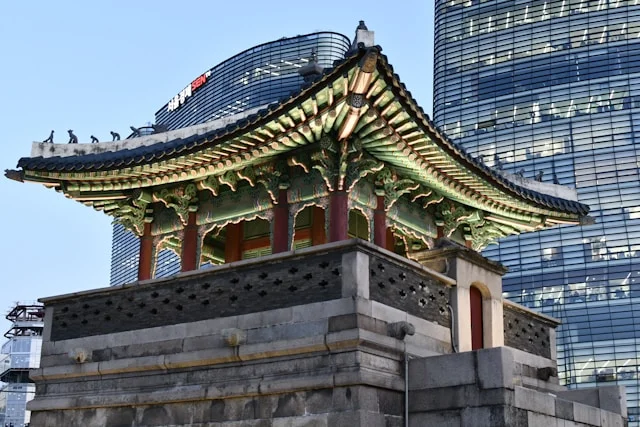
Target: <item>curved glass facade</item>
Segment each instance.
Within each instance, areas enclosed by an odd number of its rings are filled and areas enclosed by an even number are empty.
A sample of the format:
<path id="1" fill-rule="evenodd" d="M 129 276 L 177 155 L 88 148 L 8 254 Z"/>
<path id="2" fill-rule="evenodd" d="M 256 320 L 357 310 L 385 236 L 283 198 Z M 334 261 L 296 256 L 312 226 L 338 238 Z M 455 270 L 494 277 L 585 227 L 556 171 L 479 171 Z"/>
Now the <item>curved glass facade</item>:
<path id="1" fill-rule="evenodd" d="M 350 40 L 345 36 L 330 31 L 311 34 L 282 39 L 256 46 L 234 56 L 200 75 L 175 96 L 156 113 L 156 124 L 165 125 L 171 130 L 206 122 L 242 112 L 249 109 L 275 102 L 298 90 L 304 81 L 297 71 L 309 62 L 314 54 L 319 65 L 326 68 L 333 66 L 334 61 L 343 59 L 350 46 Z"/>
<path id="2" fill-rule="evenodd" d="M 508 298 L 560 319 L 564 324 L 558 329 L 558 360 L 560 380 L 572 388 L 619 383 L 627 388 L 630 425 L 638 426 L 639 413 L 640 273 L 640 186 L 638 172 L 640 150 L 635 149 L 640 130 L 640 0 L 436 0 L 435 27 L 434 120 L 450 137 L 491 166 L 545 181 L 577 188 L 579 200 L 590 205 L 596 225 L 564 227 L 508 238 L 485 251 L 486 256 L 499 260 L 511 269 L 504 279 L 504 290 Z"/>

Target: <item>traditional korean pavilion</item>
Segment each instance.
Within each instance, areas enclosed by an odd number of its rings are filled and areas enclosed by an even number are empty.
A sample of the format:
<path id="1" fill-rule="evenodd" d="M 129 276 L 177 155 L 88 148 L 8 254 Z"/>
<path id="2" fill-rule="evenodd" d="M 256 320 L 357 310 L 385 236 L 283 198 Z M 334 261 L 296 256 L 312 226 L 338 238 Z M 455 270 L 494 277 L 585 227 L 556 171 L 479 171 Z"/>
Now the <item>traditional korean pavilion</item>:
<path id="1" fill-rule="evenodd" d="M 447 138 L 428 118 L 399 79 L 380 48 L 359 45 L 340 63 L 313 78 L 304 88 L 287 99 L 217 129 L 200 125 L 161 134 L 163 138 L 143 137 L 124 142 L 72 146 L 41 143 L 34 144 L 32 157 L 19 159 L 18 170 L 6 171 L 9 178 L 23 182 L 39 183 L 110 216 L 141 237 L 138 279 L 145 280 L 154 277 L 155 253 L 162 248 L 170 248 L 180 256 L 182 271 L 195 270 L 206 264 L 228 263 L 247 258 L 357 237 L 407 257 L 433 246 L 434 238 L 448 237 L 478 251 L 501 237 L 560 224 L 576 224 L 587 218 L 588 206 L 558 196 L 565 188 L 533 182 L 518 186 L 502 172 L 491 170 Z"/>
<path id="2" fill-rule="evenodd" d="M 358 45 L 331 69 L 314 73 L 302 90 L 267 108 L 172 131 L 111 143 L 79 144 L 33 143 L 32 154 L 6 175 L 13 180 L 40 183 L 107 214 L 141 237 L 138 282 L 45 298 L 41 366 L 30 373 L 37 393 L 29 405 L 32 425 L 319 426 L 480 425 L 529 427 L 568 422 L 585 426 L 623 426 L 627 415 L 623 387 L 567 390 L 559 384 L 554 319 L 502 299 L 502 276 L 507 269 L 475 252 L 505 235 L 587 220 L 588 207 L 576 201 L 574 192 L 559 186 L 530 181 L 490 169 L 449 140 L 419 108 L 378 47 Z M 179 254 L 184 274 L 153 281 L 156 252 L 168 248 Z M 205 264 L 230 264 L 204 270 Z"/>

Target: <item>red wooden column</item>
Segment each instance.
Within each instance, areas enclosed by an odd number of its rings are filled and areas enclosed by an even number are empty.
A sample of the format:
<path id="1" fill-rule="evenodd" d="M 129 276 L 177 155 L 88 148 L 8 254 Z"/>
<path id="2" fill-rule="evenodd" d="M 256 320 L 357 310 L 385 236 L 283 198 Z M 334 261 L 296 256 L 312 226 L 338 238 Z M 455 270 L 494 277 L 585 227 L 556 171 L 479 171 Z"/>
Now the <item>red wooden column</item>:
<path id="1" fill-rule="evenodd" d="M 289 208 L 287 195 L 288 191 L 287 189 L 279 189 L 278 202 L 274 207 L 274 228 L 273 235 L 272 252 L 275 253 L 285 252 L 289 250 Z"/>
<path id="2" fill-rule="evenodd" d="M 326 243 L 325 218 L 325 210 L 317 206 L 313 206 L 312 215 L 311 234 L 312 246 L 314 246 Z"/>
<path id="3" fill-rule="evenodd" d="M 387 235 L 386 216 L 384 195 L 377 195 L 377 206 L 374 212 L 374 243 L 378 246 L 387 249 Z"/>
<path id="4" fill-rule="evenodd" d="M 153 255 L 153 238 L 151 234 L 151 223 L 144 222 L 143 234 L 140 239 L 138 274 L 138 279 L 139 281 L 151 279 Z"/>
<path id="5" fill-rule="evenodd" d="M 436 236 L 437 238 L 441 238 L 444 237 L 444 222 L 440 221 L 436 220 L 438 221 L 435 221 L 436 227 L 436 231 L 437 235 Z"/>
<path id="6" fill-rule="evenodd" d="M 329 231 L 329 241 L 332 242 L 344 240 L 348 239 L 348 194 L 343 190 L 339 191 L 335 191 L 330 194 L 330 199 L 329 208 L 330 212 Z"/>
<path id="7" fill-rule="evenodd" d="M 189 212 L 187 224 L 184 229 L 184 235 L 182 244 L 181 259 L 181 272 L 196 270 L 198 267 L 197 257 L 198 249 L 197 251 L 198 239 L 198 228 L 196 222 L 196 212 Z"/>
<path id="8" fill-rule="evenodd" d="M 226 227 L 225 252 L 225 263 L 229 263 L 243 259 L 242 258 L 243 225 L 242 221 L 236 224 L 228 224 Z"/>

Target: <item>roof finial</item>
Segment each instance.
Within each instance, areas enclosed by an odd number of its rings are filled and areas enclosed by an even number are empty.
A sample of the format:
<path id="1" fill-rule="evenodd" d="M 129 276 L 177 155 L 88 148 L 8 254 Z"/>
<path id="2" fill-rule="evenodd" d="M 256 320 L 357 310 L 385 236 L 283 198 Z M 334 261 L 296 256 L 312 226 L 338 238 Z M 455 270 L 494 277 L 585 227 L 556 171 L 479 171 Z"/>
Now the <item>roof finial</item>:
<path id="1" fill-rule="evenodd" d="M 318 64 L 318 60 L 316 48 L 312 46 L 311 52 L 308 59 L 308 63 L 304 66 L 298 69 L 298 73 L 303 77 L 305 82 L 311 82 L 316 80 L 322 75 L 323 67 Z"/>
<path id="2" fill-rule="evenodd" d="M 374 40 L 374 31 L 369 31 L 364 21 L 365 20 L 360 20 L 355 32 L 355 36 L 350 50 L 352 51 L 357 49 L 360 47 L 371 47 L 375 45 Z"/>

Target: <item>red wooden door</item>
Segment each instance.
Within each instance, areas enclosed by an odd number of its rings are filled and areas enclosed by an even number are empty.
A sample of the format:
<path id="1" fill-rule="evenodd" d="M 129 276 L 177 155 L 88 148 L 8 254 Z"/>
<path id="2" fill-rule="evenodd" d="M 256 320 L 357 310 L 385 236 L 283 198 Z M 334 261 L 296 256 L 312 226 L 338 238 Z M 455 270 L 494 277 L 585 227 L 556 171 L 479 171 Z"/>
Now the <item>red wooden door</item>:
<path id="1" fill-rule="evenodd" d="M 479 289 L 472 286 L 470 289 L 470 298 L 471 320 L 472 350 L 480 349 L 483 348 L 483 325 L 482 302 L 482 295 Z"/>

